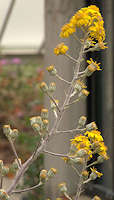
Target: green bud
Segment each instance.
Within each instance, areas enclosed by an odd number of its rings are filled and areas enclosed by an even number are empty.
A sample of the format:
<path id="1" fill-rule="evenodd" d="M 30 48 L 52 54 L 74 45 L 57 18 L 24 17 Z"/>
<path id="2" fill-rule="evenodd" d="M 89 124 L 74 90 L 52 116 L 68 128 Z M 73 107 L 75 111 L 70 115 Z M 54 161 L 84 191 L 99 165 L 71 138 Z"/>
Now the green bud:
<path id="1" fill-rule="evenodd" d="M 54 168 L 50 168 L 50 170 L 49 170 L 47 175 L 49 176 L 47 177 L 53 177 L 57 172 L 58 171 Z"/>
<path id="2" fill-rule="evenodd" d="M 49 86 L 49 92 L 51 92 L 51 93 L 55 91 L 56 89 L 56 84 L 53 82 L 51 82 Z"/>
<path id="3" fill-rule="evenodd" d="M 62 183 L 61 183 L 58 185 L 60 192 L 64 193 L 68 191 L 67 190 L 66 183 L 64 182 Z"/>

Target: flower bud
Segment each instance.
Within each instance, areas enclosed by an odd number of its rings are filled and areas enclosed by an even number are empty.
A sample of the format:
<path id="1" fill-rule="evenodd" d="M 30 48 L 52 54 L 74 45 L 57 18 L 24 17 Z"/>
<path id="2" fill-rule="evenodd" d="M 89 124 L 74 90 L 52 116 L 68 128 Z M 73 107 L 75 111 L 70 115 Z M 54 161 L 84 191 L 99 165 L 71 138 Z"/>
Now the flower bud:
<path id="1" fill-rule="evenodd" d="M 87 151 L 85 149 L 81 149 L 77 151 L 77 156 L 82 157 L 86 156 L 87 155 Z"/>
<path id="2" fill-rule="evenodd" d="M 93 180 L 95 180 L 97 177 L 97 173 L 96 175 L 93 171 L 90 175 L 90 179 Z"/>
<path id="3" fill-rule="evenodd" d="M 101 198 L 99 196 L 95 195 L 92 200 L 101 200 Z"/>
<path id="4" fill-rule="evenodd" d="M 82 81 L 78 80 L 77 80 L 74 86 L 74 88 L 76 92 L 76 93 L 81 91 L 83 88 L 87 88 L 87 87 Z"/>
<path id="5" fill-rule="evenodd" d="M 31 117 L 30 120 L 31 126 L 36 123 L 36 117 Z"/>
<path id="6" fill-rule="evenodd" d="M 85 89 L 82 89 L 78 96 L 80 97 L 78 98 L 84 98 L 88 96 L 90 92 Z"/>
<path id="7" fill-rule="evenodd" d="M 48 109 L 43 108 L 41 111 L 41 115 L 42 119 L 48 119 Z"/>
<path id="8" fill-rule="evenodd" d="M 60 192 L 64 192 L 62 193 L 67 192 L 67 189 L 66 184 L 67 183 L 63 182 L 58 185 Z"/>
<path id="9" fill-rule="evenodd" d="M 103 156 L 98 156 L 97 159 L 97 163 L 103 163 L 104 161 L 105 160 Z"/>
<path id="10" fill-rule="evenodd" d="M 86 125 L 86 130 L 89 131 L 98 129 L 98 128 L 95 122 L 92 122 Z"/>
<path id="11" fill-rule="evenodd" d="M 47 181 L 47 170 L 43 169 L 42 171 L 41 169 L 40 176 L 40 181 L 43 182 Z"/>
<path id="12" fill-rule="evenodd" d="M 55 69 L 54 65 L 50 65 L 52 66 L 48 66 L 47 69 L 47 70 L 50 74 L 51 75 L 55 76 L 57 74 L 57 70 Z"/>
<path id="13" fill-rule="evenodd" d="M 10 133 L 10 135 L 11 139 L 15 140 L 18 136 L 19 135 L 19 131 L 17 129 L 13 129 Z"/>
<path id="14" fill-rule="evenodd" d="M 41 88 L 43 92 L 47 92 L 48 91 L 48 87 L 46 83 L 44 82 L 43 81 L 40 85 L 40 89 Z"/>
<path id="15" fill-rule="evenodd" d="M 85 171 L 82 171 L 82 176 L 84 180 L 87 180 L 89 175 L 88 171 L 87 170 L 83 170 Z"/>
<path id="16" fill-rule="evenodd" d="M 53 93 L 56 89 L 56 84 L 53 82 L 51 82 L 49 86 L 49 92 Z"/>
<path id="17" fill-rule="evenodd" d="M 48 131 L 48 127 L 49 121 L 46 119 L 43 120 L 42 129 Z"/>
<path id="18" fill-rule="evenodd" d="M 72 158 L 70 159 L 71 161 L 72 162 L 76 164 L 83 164 L 84 161 L 83 158 L 77 157 Z"/>
<path id="19" fill-rule="evenodd" d="M 79 119 L 78 123 L 80 127 L 84 126 L 86 122 L 87 118 L 85 116 L 81 116 Z"/>
<path id="20" fill-rule="evenodd" d="M 57 172 L 58 171 L 54 168 L 50 168 L 50 170 L 48 172 L 48 177 L 53 177 Z"/>
<path id="21" fill-rule="evenodd" d="M 33 124 L 37 124 L 42 125 L 42 118 L 39 116 L 34 116 L 36 117 L 31 117 L 30 120 L 31 126 L 33 126 Z"/>
<path id="22" fill-rule="evenodd" d="M 90 168 L 91 170 L 90 178 L 91 180 L 95 180 L 98 176 L 99 179 L 103 174 L 99 172 L 93 167 L 94 168 Z"/>
<path id="23" fill-rule="evenodd" d="M 39 133 L 41 129 L 40 125 L 36 123 L 35 122 L 32 126 L 34 130 L 38 132 Z"/>
<path id="24" fill-rule="evenodd" d="M 94 65 L 90 64 L 90 66 L 89 64 L 85 71 L 86 76 L 88 77 L 92 75 L 96 70 L 96 67 Z"/>
<path id="25" fill-rule="evenodd" d="M 56 109 L 56 104 L 58 105 L 59 101 L 60 100 L 55 99 L 54 101 L 57 103 L 55 104 L 52 100 L 51 103 L 51 109 Z"/>
<path id="26" fill-rule="evenodd" d="M 0 189 L 0 200 L 9 200 L 10 198 L 4 189 Z"/>
<path id="27" fill-rule="evenodd" d="M 3 127 L 3 131 L 6 136 L 8 137 L 12 131 L 10 127 L 10 125 L 4 125 Z"/>
<path id="28" fill-rule="evenodd" d="M 58 198 L 60 197 L 56 198 L 56 200 L 63 200 L 63 198 Z"/>

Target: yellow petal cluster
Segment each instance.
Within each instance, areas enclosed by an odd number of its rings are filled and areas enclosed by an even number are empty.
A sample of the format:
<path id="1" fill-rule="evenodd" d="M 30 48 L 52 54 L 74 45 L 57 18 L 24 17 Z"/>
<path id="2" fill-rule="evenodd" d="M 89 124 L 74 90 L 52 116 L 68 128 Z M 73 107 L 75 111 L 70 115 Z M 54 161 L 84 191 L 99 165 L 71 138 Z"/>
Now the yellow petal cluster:
<path id="1" fill-rule="evenodd" d="M 87 63 L 90 65 L 88 66 L 91 71 L 93 68 L 94 71 L 99 70 L 97 71 L 101 70 L 100 65 L 99 67 L 100 63 L 97 63 L 95 60 L 94 62 L 92 58 L 89 59 L 91 60 L 87 60 Z"/>
<path id="2" fill-rule="evenodd" d="M 97 40 L 100 45 L 103 49 L 105 47 L 101 45 L 105 39 L 105 37 L 104 22 L 99 9 L 98 7 L 94 5 L 90 5 L 90 6 L 83 8 L 82 8 L 77 12 L 72 17 L 67 24 L 64 25 L 61 30 L 60 37 L 66 38 L 67 37 L 68 37 L 75 32 L 76 32 L 76 28 L 80 28 L 84 31 L 88 33 L 88 38 L 92 40 Z"/>
<path id="3" fill-rule="evenodd" d="M 66 53 L 69 48 L 68 49 L 68 45 L 67 47 L 64 43 L 61 43 L 57 45 L 55 49 L 54 47 L 54 53 L 57 55 L 61 55 Z"/>
<path id="4" fill-rule="evenodd" d="M 85 151 L 88 156 L 88 161 L 91 157 L 92 159 L 92 155 L 97 153 L 100 156 L 104 159 L 107 160 L 108 158 L 107 152 L 107 148 L 104 143 L 103 138 L 101 135 L 101 132 L 97 130 L 90 130 L 92 131 L 87 131 L 82 135 L 83 134 L 78 135 L 73 139 L 71 139 L 71 144 L 75 146 L 76 148 L 75 153 L 74 151 L 74 155 L 78 154 L 78 156 L 80 152 L 81 152 L 80 156 L 82 154 L 82 150 L 83 152 Z"/>
<path id="5" fill-rule="evenodd" d="M 98 178 L 100 178 L 103 174 L 99 172 L 93 167 L 94 168 L 90 168 L 93 173 L 97 175 Z"/>
<path id="6" fill-rule="evenodd" d="M 81 156 L 80 152 L 81 153 L 80 149 L 81 150 L 84 152 L 85 152 L 86 155 L 88 155 L 88 159 L 90 159 L 92 157 L 91 144 L 89 140 L 86 136 L 82 135 L 79 135 L 77 136 L 73 139 L 71 139 L 71 144 L 74 144 L 75 145 L 77 150 L 76 153 L 80 154 Z"/>
<path id="7" fill-rule="evenodd" d="M 60 37 L 66 38 L 73 34 L 76 30 L 75 26 L 72 25 L 72 23 L 67 23 L 69 24 L 65 24 L 62 28 L 61 30 L 62 30 L 60 34 Z"/>
<path id="8" fill-rule="evenodd" d="M 91 131 L 87 131 L 83 134 L 87 135 L 91 142 L 102 142 L 103 141 L 103 137 L 101 136 L 101 132 L 97 130 L 93 130 Z"/>

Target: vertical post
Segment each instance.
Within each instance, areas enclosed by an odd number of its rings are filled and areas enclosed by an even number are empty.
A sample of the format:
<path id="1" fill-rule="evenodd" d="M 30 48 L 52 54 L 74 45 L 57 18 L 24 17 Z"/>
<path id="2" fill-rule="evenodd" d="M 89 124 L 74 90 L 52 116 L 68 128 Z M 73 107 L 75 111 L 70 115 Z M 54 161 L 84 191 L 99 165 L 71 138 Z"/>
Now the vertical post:
<path id="1" fill-rule="evenodd" d="M 48 66 L 52 64 L 54 64 L 58 72 L 61 76 L 66 78 L 66 80 L 70 81 L 72 77 L 73 71 L 73 67 L 74 63 L 63 56 L 55 56 L 53 52 L 53 50 L 56 46 L 58 44 L 63 41 L 59 36 L 60 30 L 63 25 L 68 22 L 69 18 L 79 9 L 83 6 L 83 0 L 77 1 L 79 0 L 59 0 L 55 1 L 51 0 L 46 0 L 45 3 L 45 36 L 46 40 L 45 45 L 45 65 Z M 46 155 L 45 158 L 45 168 L 48 169 L 51 167 L 54 167 L 58 169 L 58 173 L 55 179 L 49 181 L 49 182 L 46 188 L 46 196 L 55 199 L 57 195 L 57 185 L 61 182 L 65 181 L 69 183 L 71 191 L 74 192 L 73 189 L 74 183 L 76 187 L 76 184 L 77 180 L 73 178 L 75 176 L 72 169 L 71 169 L 67 166 L 66 165 L 62 159 L 56 157 L 56 158 Z M 85 114 L 86 110 L 86 103 L 82 102 L 81 102 L 77 105 L 75 105 L 65 113 L 65 117 L 60 125 L 60 130 L 65 130 L 73 128 L 76 124 L 77 120 L 80 116 Z M 69 148 L 70 139 L 73 135 L 65 134 L 63 135 L 57 136 L 52 139 L 48 146 L 48 150 L 50 150 L 54 152 L 63 153 L 67 153 Z M 67 85 L 65 89 L 64 87 L 65 85 L 60 81 L 55 80 L 52 76 L 52 80 L 46 73 L 46 82 L 50 82 L 52 81 L 56 82 L 57 89 L 55 93 L 55 98 L 59 99 L 60 102 L 63 102 L 65 91 L 67 91 Z M 74 39 L 65 40 L 67 41 L 64 40 L 67 45 L 72 49 L 70 53 L 75 56 L 78 55 L 79 49 L 79 43 L 75 41 L 74 40 Z M 53 113 L 50 113 L 50 126 L 52 126 L 54 118 Z M 48 101 L 47 97 L 45 100 L 45 104 L 48 105 L 47 101 Z"/>
<path id="2" fill-rule="evenodd" d="M 103 86 L 102 84 L 103 90 L 103 130 L 106 146 L 107 144 L 110 158 L 108 162 L 105 162 L 104 167 L 104 186 L 108 189 L 114 192 L 113 189 L 113 184 L 114 162 L 114 147 L 113 149 L 114 143 L 114 100 L 113 96 L 114 84 L 114 68 L 113 63 L 114 61 L 113 56 L 114 58 L 113 51 L 113 33 L 114 29 L 113 16 L 113 9 L 114 7 L 113 0 L 107 0 L 109 1 L 104 1 L 103 8 L 104 10 L 106 33 L 108 45 L 108 49 L 106 51 L 106 56 L 105 54 L 104 59 L 103 82 Z"/>

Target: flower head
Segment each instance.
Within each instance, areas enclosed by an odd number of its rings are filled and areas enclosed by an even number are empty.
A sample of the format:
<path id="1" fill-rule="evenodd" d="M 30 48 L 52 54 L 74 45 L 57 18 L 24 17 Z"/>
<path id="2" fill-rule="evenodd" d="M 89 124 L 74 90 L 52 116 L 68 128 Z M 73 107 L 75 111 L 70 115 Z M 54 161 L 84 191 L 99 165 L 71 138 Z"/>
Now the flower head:
<path id="1" fill-rule="evenodd" d="M 95 60 L 94 62 L 92 58 L 89 59 L 91 60 L 87 60 L 87 63 L 90 65 L 88 67 L 90 71 L 94 71 L 99 70 L 97 71 L 101 70 L 100 65 L 99 67 L 100 63 L 97 63 Z"/>
<path id="2" fill-rule="evenodd" d="M 95 177 L 98 178 L 96 177 L 100 178 L 103 174 L 99 172 L 93 167 L 94 168 L 90 168 L 92 173 L 97 176 Z"/>
<path id="3" fill-rule="evenodd" d="M 69 48 L 68 49 L 68 45 L 67 47 L 64 43 L 60 43 L 60 45 L 59 43 L 55 49 L 54 47 L 54 53 L 57 55 L 61 55 L 66 53 Z"/>

